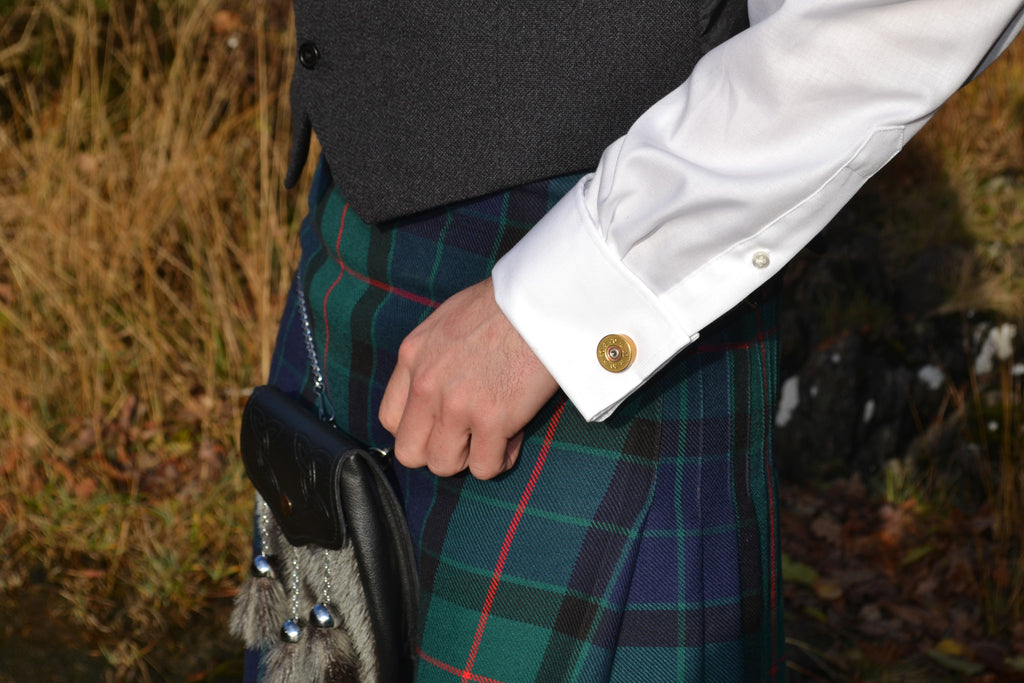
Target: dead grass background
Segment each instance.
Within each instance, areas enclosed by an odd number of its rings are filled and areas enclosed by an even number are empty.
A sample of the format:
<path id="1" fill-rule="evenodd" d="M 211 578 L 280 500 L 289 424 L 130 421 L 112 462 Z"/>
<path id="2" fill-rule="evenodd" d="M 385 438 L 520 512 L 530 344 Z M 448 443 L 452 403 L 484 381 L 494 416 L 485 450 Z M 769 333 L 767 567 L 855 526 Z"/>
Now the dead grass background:
<path id="1" fill-rule="evenodd" d="M 288 2 L 233 3 L 163 0 L 108 3 L 80 0 L 9 3 L 0 33 L 0 279 L 0 457 L 0 591 L 14 591 L 36 573 L 62 588 L 56 616 L 107 639 L 105 655 L 115 671 L 130 672 L 170 625 L 183 623 L 216 596 L 231 593 L 246 565 L 250 491 L 234 454 L 237 419 L 245 392 L 267 372 L 279 309 L 290 280 L 302 192 L 283 191 L 289 119 L 285 96 L 292 49 Z"/>
<path id="2" fill-rule="evenodd" d="M 247 3 L 236 0 L 0 0 L 0 528 L 0 594 L 13 594 L 35 580 L 59 587 L 54 617 L 73 623 L 104 657 L 115 677 L 147 677 L 146 656 L 169 629 L 179 627 L 234 590 L 247 567 L 250 493 L 236 455 L 235 435 L 245 391 L 266 376 L 278 316 L 295 261 L 297 225 L 305 205 L 304 192 L 282 189 L 288 141 L 287 83 L 293 49 L 287 0 Z M 945 238 L 943 206 L 930 206 L 928 179 L 940 176 L 954 191 L 973 247 L 947 298 L 947 307 L 991 309 L 1013 319 L 1021 317 L 1024 228 L 1024 48 L 1019 44 L 913 142 L 943 162 L 943 169 L 896 168 L 881 179 L 892 187 L 889 221 L 897 255 Z"/>

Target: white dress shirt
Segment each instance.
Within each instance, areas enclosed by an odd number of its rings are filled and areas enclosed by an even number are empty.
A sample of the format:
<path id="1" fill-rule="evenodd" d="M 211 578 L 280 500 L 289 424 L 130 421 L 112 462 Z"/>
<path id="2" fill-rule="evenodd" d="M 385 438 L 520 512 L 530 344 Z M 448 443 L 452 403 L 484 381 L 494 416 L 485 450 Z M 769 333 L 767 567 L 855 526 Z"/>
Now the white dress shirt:
<path id="1" fill-rule="evenodd" d="M 1008 0 L 748 0 L 751 27 L 704 56 L 686 82 L 650 108 L 625 135 L 607 148 L 596 171 L 581 180 L 493 269 L 496 302 L 587 420 L 603 420 L 627 397 L 698 336 L 701 330 L 768 280 L 827 224 L 865 181 L 893 157 L 947 98 L 1000 54 L 1024 24 L 1024 1 Z M 635 360 L 625 371 L 609 373 L 597 360 L 597 345 L 608 334 L 628 335 L 636 346 Z"/>

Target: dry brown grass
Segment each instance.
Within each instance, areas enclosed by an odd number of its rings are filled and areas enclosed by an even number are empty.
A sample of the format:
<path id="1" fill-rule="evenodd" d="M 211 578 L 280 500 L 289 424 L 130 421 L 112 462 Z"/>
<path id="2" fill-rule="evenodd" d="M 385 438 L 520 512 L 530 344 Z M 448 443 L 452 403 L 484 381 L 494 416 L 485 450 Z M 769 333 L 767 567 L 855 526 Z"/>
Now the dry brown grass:
<path id="1" fill-rule="evenodd" d="M 94 633 L 120 636 L 106 653 L 112 665 L 126 672 L 169 624 L 181 623 L 214 595 L 229 593 L 237 583 L 247 550 L 249 490 L 233 454 L 240 396 L 266 373 L 279 311 L 295 259 L 298 192 L 284 193 L 281 181 L 288 139 L 285 93 L 291 35 L 287 2 L 223 4 L 209 0 L 106 3 L 83 0 L 19 2 L 5 12 L 0 38 L 0 109 L 7 109 L 0 132 L 0 541 L 0 591 L 14 588 L 39 571 L 64 590 L 60 611 Z"/>
<path id="2" fill-rule="evenodd" d="M 266 376 L 279 309 L 289 282 L 304 194 L 281 189 L 288 139 L 285 93 L 291 48 L 288 0 L 248 3 L 237 0 L 0 0 L 0 414 L 0 593 L 15 591 L 35 574 L 60 587 L 64 598 L 55 609 L 99 642 L 112 669 L 122 676 L 145 671 L 142 659 L 164 631 L 235 588 L 247 563 L 250 493 L 234 453 L 239 405 L 246 389 Z M 984 307 L 1020 315 L 1024 235 L 1024 48 L 1019 44 L 980 83 L 965 90 L 914 145 L 943 166 L 918 176 L 905 169 L 888 176 L 902 196 L 908 173 L 914 187 L 938 178 L 953 191 L 975 254 L 950 305 Z M 893 214 L 893 223 L 913 249 L 928 243 L 945 214 L 939 206 L 922 219 L 919 205 L 935 204 L 927 191 Z"/>

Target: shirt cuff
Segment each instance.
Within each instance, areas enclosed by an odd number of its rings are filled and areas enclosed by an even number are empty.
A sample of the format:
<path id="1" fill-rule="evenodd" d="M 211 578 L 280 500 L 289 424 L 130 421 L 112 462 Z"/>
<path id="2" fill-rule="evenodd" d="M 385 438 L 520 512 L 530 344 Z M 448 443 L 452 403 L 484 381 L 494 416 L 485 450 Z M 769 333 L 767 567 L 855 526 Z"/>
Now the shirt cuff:
<path id="1" fill-rule="evenodd" d="M 583 190 L 589 177 L 582 180 L 545 215 L 510 252 L 497 262 L 492 272 L 496 302 L 586 420 L 599 422 L 611 414 L 627 397 L 699 335 L 674 319 L 650 290 L 620 260 L 601 238 L 585 207 Z M 606 369 L 599 360 L 598 345 L 609 335 L 629 337 L 635 349 L 631 365 L 617 372 Z"/>

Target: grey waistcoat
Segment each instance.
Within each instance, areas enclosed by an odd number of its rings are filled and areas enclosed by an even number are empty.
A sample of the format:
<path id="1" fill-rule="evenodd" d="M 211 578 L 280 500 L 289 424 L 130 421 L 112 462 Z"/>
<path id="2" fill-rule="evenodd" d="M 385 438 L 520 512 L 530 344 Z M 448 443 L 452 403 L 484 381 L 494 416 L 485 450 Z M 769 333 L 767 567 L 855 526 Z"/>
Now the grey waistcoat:
<path id="1" fill-rule="evenodd" d="M 683 81 L 703 53 L 748 25 L 744 0 L 504 0 L 295 0 L 298 53 L 291 89 L 293 140 L 286 185 L 295 185 L 308 155 L 311 129 L 318 135 L 334 178 L 358 214 L 371 224 L 535 180 L 593 168 L 605 147 L 623 134 L 640 113 Z"/>

